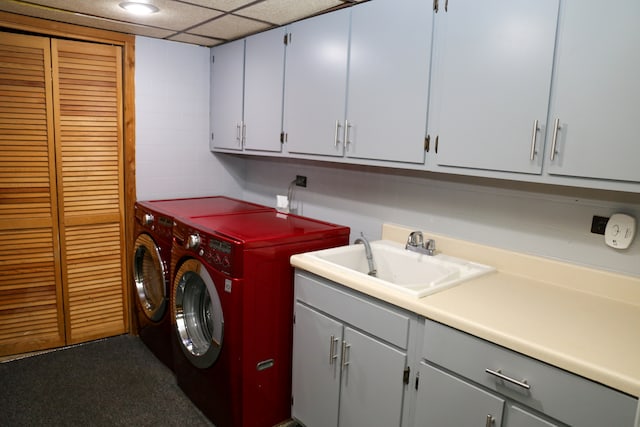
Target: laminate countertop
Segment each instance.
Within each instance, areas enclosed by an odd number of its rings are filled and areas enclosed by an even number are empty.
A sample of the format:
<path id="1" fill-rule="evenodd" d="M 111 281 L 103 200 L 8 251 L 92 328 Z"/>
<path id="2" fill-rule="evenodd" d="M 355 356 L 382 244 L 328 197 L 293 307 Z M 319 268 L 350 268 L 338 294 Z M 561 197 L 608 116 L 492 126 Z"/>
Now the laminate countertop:
<path id="1" fill-rule="evenodd" d="M 349 274 L 329 268 L 307 253 L 291 257 L 292 265 L 431 319 L 608 386 L 636 397 L 640 397 L 640 278 L 603 271 L 480 245 L 433 234 L 425 231 L 425 236 L 434 237 L 442 253 L 495 267 L 496 271 L 422 298 L 417 298 L 389 288 L 371 285 Z M 382 239 L 403 243 L 412 229 L 386 223 L 383 227 Z"/>

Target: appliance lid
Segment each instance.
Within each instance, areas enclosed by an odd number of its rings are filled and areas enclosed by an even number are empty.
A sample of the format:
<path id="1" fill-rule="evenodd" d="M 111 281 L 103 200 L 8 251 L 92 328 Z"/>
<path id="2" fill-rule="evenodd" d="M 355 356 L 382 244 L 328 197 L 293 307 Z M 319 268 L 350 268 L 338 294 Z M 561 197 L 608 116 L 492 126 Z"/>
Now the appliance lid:
<path id="1" fill-rule="evenodd" d="M 154 211 L 175 217 L 188 218 L 208 215 L 231 214 L 254 211 L 265 211 L 274 210 L 273 208 L 236 199 L 224 196 L 213 196 L 209 197 L 204 197 L 173 199 L 141 201 L 138 204 Z"/>
<path id="2" fill-rule="evenodd" d="M 281 244 L 346 235 L 348 236 L 350 229 L 347 227 L 292 214 L 286 214 L 275 211 L 265 211 L 263 212 L 250 212 L 234 215 L 206 216 L 190 218 L 189 223 L 195 227 L 213 235 L 227 236 L 242 243 L 247 247 L 252 247 L 275 243 Z"/>

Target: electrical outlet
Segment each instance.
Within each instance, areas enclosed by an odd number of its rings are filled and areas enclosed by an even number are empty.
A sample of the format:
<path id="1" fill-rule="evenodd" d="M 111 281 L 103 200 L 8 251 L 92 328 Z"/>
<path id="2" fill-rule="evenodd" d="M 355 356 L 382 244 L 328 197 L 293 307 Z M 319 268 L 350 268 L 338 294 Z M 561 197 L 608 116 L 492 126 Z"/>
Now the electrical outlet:
<path id="1" fill-rule="evenodd" d="M 300 175 L 296 175 L 296 179 L 295 182 L 296 186 L 305 187 L 306 189 L 307 185 L 307 177 L 305 176 Z"/>
<path id="2" fill-rule="evenodd" d="M 594 215 L 592 221 L 591 229 L 591 233 L 604 235 L 607 224 L 609 220 L 609 217 L 603 217 Z"/>

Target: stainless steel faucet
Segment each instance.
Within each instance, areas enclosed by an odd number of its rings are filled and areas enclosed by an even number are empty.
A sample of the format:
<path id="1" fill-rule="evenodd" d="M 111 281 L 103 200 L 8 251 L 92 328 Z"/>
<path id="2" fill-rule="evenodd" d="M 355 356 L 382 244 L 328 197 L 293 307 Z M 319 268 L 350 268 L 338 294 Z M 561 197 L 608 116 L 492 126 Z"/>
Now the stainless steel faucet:
<path id="1" fill-rule="evenodd" d="M 405 249 L 415 252 L 422 253 L 432 256 L 435 254 L 436 246 L 435 240 L 429 239 L 425 242 L 422 232 L 418 231 L 414 231 L 409 234 L 406 245 L 405 244 Z"/>
<path id="2" fill-rule="evenodd" d="M 363 244 L 365 248 L 365 252 L 368 264 L 369 271 L 368 275 L 375 277 L 377 276 L 377 271 L 373 257 L 372 249 L 368 240 L 361 232 L 361 237 L 357 238 L 354 242 L 354 244 Z"/>

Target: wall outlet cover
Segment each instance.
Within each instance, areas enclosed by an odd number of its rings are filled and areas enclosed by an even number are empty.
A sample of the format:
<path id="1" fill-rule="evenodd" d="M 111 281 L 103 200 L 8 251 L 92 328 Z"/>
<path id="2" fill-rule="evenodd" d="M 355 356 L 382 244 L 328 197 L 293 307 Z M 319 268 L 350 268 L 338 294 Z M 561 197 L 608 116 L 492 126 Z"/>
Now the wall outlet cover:
<path id="1" fill-rule="evenodd" d="M 627 249 L 632 242 L 635 235 L 636 227 L 636 219 L 630 215 L 617 213 L 612 215 L 607 223 L 605 230 L 605 242 L 607 245 L 616 249 Z"/>

